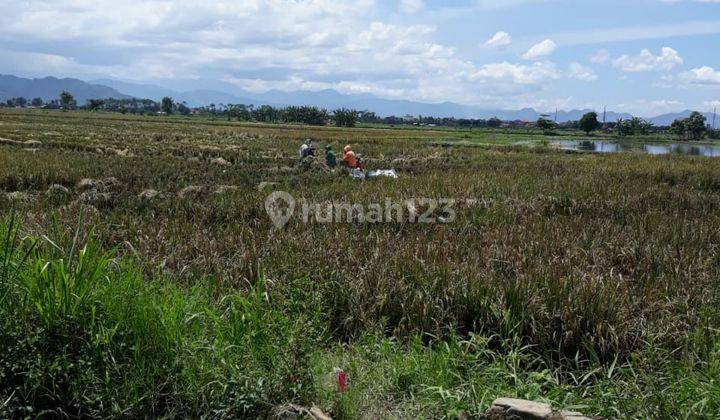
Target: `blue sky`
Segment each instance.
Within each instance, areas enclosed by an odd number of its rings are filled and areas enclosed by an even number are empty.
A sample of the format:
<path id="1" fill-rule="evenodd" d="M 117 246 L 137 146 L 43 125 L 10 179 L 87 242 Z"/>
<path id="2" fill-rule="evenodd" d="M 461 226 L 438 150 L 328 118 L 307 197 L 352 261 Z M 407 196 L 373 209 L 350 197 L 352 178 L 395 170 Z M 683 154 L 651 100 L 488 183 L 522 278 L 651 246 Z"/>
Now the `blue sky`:
<path id="1" fill-rule="evenodd" d="M 94 79 L 110 77 L 128 81 L 155 83 L 177 88 L 222 87 L 248 91 L 318 89 L 332 88 L 344 93 L 368 93 L 382 97 L 434 102 L 450 101 L 496 108 L 534 107 L 540 110 L 606 107 L 645 116 L 686 109 L 712 110 L 720 101 L 720 0 L 510 0 L 500 1 L 478 0 L 218 0 L 210 2 L 183 0 L 3 0 L 0 10 L 0 72 L 33 77 L 49 75 Z"/>

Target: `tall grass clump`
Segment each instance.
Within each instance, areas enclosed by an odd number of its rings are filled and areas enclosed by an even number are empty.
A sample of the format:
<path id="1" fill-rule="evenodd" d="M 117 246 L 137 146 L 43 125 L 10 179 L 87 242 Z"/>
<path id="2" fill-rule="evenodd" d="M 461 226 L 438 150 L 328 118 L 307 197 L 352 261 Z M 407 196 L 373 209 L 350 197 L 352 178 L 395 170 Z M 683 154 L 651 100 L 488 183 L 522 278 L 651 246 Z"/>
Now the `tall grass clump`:
<path id="1" fill-rule="evenodd" d="M 0 238 L 2 241 L 2 254 L 0 254 L 0 304 L 2 304 L 2 308 L 6 308 L 5 304 L 15 297 L 13 293 L 22 269 L 35 246 L 35 242 L 31 242 L 21 236 L 20 229 L 17 217 L 14 214 L 0 225 Z"/>
<path id="2" fill-rule="evenodd" d="M 86 390 L 96 388 L 101 379 L 97 371 L 97 360 L 90 352 L 93 341 L 99 339 L 100 327 L 97 321 L 99 305 L 93 298 L 93 292 L 109 283 L 108 270 L 111 254 L 101 252 L 97 243 L 91 236 L 81 246 L 76 235 L 68 248 L 62 248 L 58 240 L 23 236 L 19 220 L 14 214 L 0 221 L 0 230 L 4 238 L 1 252 L 4 257 L 2 272 L 2 286 L 4 298 L 1 306 L 3 329 L 1 372 L 0 379 L 11 394 L 5 396 L 9 402 L 26 401 L 33 410 L 25 415 L 47 414 L 63 416 L 81 413 L 84 407 L 89 408 L 100 400 L 88 401 Z"/>
<path id="3" fill-rule="evenodd" d="M 12 416 L 108 416 L 201 415 L 211 406 L 217 418 L 266 413 L 275 405 L 287 401 L 306 402 L 314 392 L 307 360 L 322 340 L 322 313 L 302 303 L 289 306 L 271 301 L 262 278 L 245 293 L 218 289 L 215 280 L 206 279 L 187 289 L 160 274 L 152 281 L 146 281 L 136 264 L 118 258 L 111 252 L 102 252 L 92 233 L 82 240 L 77 233 L 67 243 L 61 238 L 24 238 L 16 217 L 8 217 L 0 223 L 2 235 L 2 294 L 0 340 L 0 397 L 5 403 L 2 412 Z"/>

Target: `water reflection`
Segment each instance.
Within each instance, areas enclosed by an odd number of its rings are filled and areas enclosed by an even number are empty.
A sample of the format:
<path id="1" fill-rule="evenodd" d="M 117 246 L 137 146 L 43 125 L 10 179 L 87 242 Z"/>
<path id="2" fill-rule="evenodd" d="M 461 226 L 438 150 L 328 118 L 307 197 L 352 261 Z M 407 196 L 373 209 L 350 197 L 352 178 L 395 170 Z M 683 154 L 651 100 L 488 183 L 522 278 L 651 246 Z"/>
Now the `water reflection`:
<path id="1" fill-rule="evenodd" d="M 664 144 L 619 142 L 615 142 L 599 140 L 560 140 L 551 142 L 551 144 L 564 150 L 569 150 L 588 151 L 602 153 L 638 152 L 653 155 L 661 155 L 672 154 L 690 156 L 720 157 L 720 146 L 712 145 L 696 145 L 684 143 L 672 143 Z"/>

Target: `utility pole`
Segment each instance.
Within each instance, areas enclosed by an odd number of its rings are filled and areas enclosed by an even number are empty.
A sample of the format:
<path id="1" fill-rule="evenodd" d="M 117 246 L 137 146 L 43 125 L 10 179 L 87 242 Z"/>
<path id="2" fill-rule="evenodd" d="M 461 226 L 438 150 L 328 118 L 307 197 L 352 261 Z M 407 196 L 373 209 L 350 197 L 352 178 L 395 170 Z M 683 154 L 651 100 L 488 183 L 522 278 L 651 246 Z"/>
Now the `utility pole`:
<path id="1" fill-rule="evenodd" d="M 558 109 L 556 106 L 555 119 L 555 123 L 557 123 L 558 119 Z"/>
<path id="2" fill-rule="evenodd" d="M 607 125 L 606 124 L 606 106 L 604 106 L 603 117 L 603 126 Z"/>

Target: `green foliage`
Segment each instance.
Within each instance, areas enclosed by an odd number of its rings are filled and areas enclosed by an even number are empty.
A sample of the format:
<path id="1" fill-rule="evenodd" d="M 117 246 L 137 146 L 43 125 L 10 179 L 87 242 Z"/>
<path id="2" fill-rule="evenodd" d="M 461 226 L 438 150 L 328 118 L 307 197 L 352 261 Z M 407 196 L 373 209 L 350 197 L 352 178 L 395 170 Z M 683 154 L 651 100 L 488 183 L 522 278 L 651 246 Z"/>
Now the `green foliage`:
<path id="1" fill-rule="evenodd" d="M 359 113 L 358 111 L 344 108 L 339 108 L 341 109 L 336 109 L 333 113 L 333 120 L 336 126 L 343 127 L 354 127 L 358 119 Z"/>
<path id="2" fill-rule="evenodd" d="M 637 117 L 633 117 L 632 119 L 628 120 L 620 119 L 616 124 L 615 130 L 618 135 L 621 136 L 648 135 L 652 127 L 651 123 L 641 118 Z"/>
<path id="3" fill-rule="evenodd" d="M 264 122 L 268 123 L 280 121 L 280 111 L 268 105 L 262 105 L 254 110 L 253 113 L 254 118 L 259 122 Z"/>
<path id="4" fill-rule="evenodd" d="M 252 108 L 248 107 L 244 105 L 228 105 L 228 109 L 227 111 L 228 115 L 228 119 L 235 119 L 238 121 L 252 121 L 253 117 Z"/>
<path id="5" fill-rule="evenodd" d="M 13 213 L 7 220 L 3 220 L 0 224 L 0 240 L 2 240 L 2 247 L 0 254 L 0 305 L 10 304 L 11 305 L 16 304 L 14 292 L 21 272 L 28 258 L 35 247 L 35 241 L 22 238 L 17 218 Z"/>
<path id="6" fill-rule="evenodd" d="M 554 129 L 556 128 L 556 124 L 552 121 L 544 118 L 540 118 L 536 123 L 537 127 L 541 129 L 546 135 L 551 134 Z"/>
<path id="7" fill-rule="evenodd" d="M 12 217 L 0 224 L 5 236 L 1 251 L 3 257 L 1 290 L 4 296 L 12 295 L 12 304 L 6 299 L 0 302 L 1 328 L 0 334 L 0 395 L 4 403 L 0 412 L 14 416 L 43 412 L 47 415 L 93 417 L 123 415 L 145 416 L 160 411 L 168 414 L 196 416 L 211 408 L 217 416 L 234 417 L 268 412 L 273 405 L 292 400 L 308 402 L 313 390 L 312 376 L 307 363 L 322 334 L 322 314 L 300 302 L 291 307 L 270 301 L 263 278 L 245 294 L 224 289 L 219 299 L 213 282 L 203 281 L 196 287 L 185 289 L 161 277 L 148 284 L 137 269 L 100 251 L 91 235 L 83 244 L 75 235 L 68 250 L 61 247 L 62 239 L 41 239 L 38 248 L 18 239 L 19 228 Z"/>
<path id="8" fill-rule="evenodd" d="M 119 112 L 124 114 L 128 112 L 135 114 L 155 114 L 160 110 L 160 106 L 154 101 L 147 99 L 139 99 L 135 98 L 125 99 L 119 99 L 109 98 L 102 100 L 102 105 L 100 109 L 111 112 Z"/>
<path id="9" fill-rule="evenodd" d="M 502 121 L 499 119 L 495 117 L 493 117 L 487 121 L 487 126 L 491 128 L 497 128 L 501 126 L 502 125 Z"/>
<path id="10" fill-rule="evenodd" d="M 312 106 L 291 106 L 284 108 L 281 112 L 281 117 L 283 121 L 288 122 L 301 123 L 309 125 L 325 125 L 328 119 L 328 115 L 327 110 Z"/>
<path id="11" fill-rule="evenodd" d="M 687 128 L 684 120 L 676 119 L 671 125 L 669 129 L 670 133 L 674 134 L 680 140 L 685 140 Z"/>
<path id="12" fill-rule="evenodd" d="M 91 111 L 96 111 L 100 109 L 105 105 L 105 101 L 101 99 L 91 99 L 87 101 L 87 103 L 86 108 Z"/>
<path id="13" fill-rule="evenodd" d="M 616 124 L 615 130 L 618 135 L 623 137 L 628 136 L 634 135 L 634 130 L 631 120 L 626 120 L 620 119 Z"/>
<path id="14" fill-rule="evenodd" d="M 172 98 L 168 97 L 162 97 L 160 108 L 162 112 L 163 112 L 167 115 L 171 115 L 174 111 L 175 105 Z"/>
<path id="15" fill-rule="evenodd" d="M 651 130 L 653 125 L 650 122 L 638 117 L 634 117 L 632 120 L 634 128 L 636 133 L 640 135 L 646 135 L 650 134 L 650 130 Z"/>
<path id="16" fill-rule="evenodd" d="M 22 97 L 13 97 L 15 98 L 10 98 L 6 100 L 6 105 L 9 107 L 24 107 L 26 106 L 28 102 L 26 98 Z"/>
<path id="17" fill-rule="evenodd" d="M 670 132 L 676 136 L 681 140 L 693 140 L 698 141 L 703 139 L 708 131 L 706 123 L 706 119 L 701 113 L 694 111 L 688 118 L 680 120 L 680 119 L 674 121 L 670 127 Z"/>
<path id="18" fill-rule="evenodd" d="M 45 329 L 51 332 L 66 322 L 87 314 L 86 308 L 91 290 L 100 282 L 107 279 L 103 278 L 107 266 L 110 260 L 110 254 L 100 254 L 96 241 L 90 240 L 74 255 L 76 243 L 63 258 L 47 260 L 38 257 L 26 278 L 27 282 L 20 285 L 26 293 L 27 304 L 35 308 L 38 320 Z"/>
<path id="19" fill-rule="evenodd" d="M 210 106 L 199 109 L 200 114 L 215 117 L 227 117 L 228 121 L 235 119 L 238 121 L 254 121 L 268 123 L 295 123 L 311 125 L 325 125 L 329 118 L 327 111 L 313 106 L 291 106 L 284 108 L 277 108 L 267 105 L 263 105 L 256 108 L 252 105 L 233 104 L 216 106 L 212 103 Z"/>
<path id="20" fill-rule="evenodd" d="M 544 401 L 555 406 L 606 418 L 677 418 L 713 416 L 720 402 L 716 377 L 720 372 L 715 358 L 717 353 L 696 367 L 691 362 L 680 360 L 668 352 L 655 351 L 649 346 L 641 356 L 646 360 L 635 359 L 625 362 L 613 361 L 606 364 L 597 364 L 579 359 L 565 361 L 570 368 L 561 368 L 555 362 L 538 356 L 532 349 L 513 340 L 501 341 L 495 337 L 473 336 L 466 339 L 455 337 L 442 341 L 431 338 L 414 337 L 406 343 L 370 335 L 349 347 L 337 347 L 330 357 L 322 354 L 317 375 L 333 366 L 345 366 L 352 382 L 351 390 L 338 399 L 328 391 L 323 398 L 326 405 L 335 404 L 338 412 L 352 418 L 390 405 L 395 408 L 388 415 L 426 418 L 457 417 L 463 415 L 480 418 L 496 395 Z M 589 364 L 580 370 L 581 364 Z"/>
<path id="21" fill-rule="evenodd" d="M 76 107 L 77 103 L 74 97 L 71 93 L 66 91 L 62 91 L 59 96 L 59 100 L 60 104 L 63 109 L 72 109 Z"/>
<path id="22" fill-rule="evenodd" d="M 601 126 L 598 120 L 598 116 L 596 112 L 589 112 L 582 116 L 579 122 L 579 127 L 588 134 L 596 130 Z"/>
<path id="23" fill-rule="evenodd" d="M 179 103 L 177 106 L 178 113 L 181 115 L 186 116 L 190 115 L 192 111 L 191 110 L 185 103 Z"/>
<path id="24" fill-rule="evenodd" d="M 693 140 L 702 140 L 707 130 L 706 119 L 700 112 L 693 111 L 689 118 L 685 120 L 686 131 L 690 136 Z"/>

